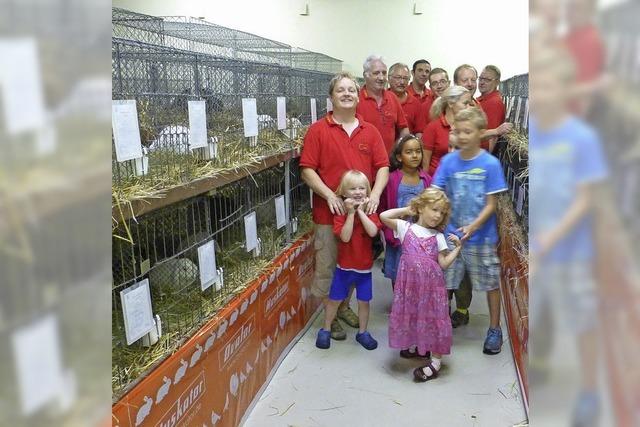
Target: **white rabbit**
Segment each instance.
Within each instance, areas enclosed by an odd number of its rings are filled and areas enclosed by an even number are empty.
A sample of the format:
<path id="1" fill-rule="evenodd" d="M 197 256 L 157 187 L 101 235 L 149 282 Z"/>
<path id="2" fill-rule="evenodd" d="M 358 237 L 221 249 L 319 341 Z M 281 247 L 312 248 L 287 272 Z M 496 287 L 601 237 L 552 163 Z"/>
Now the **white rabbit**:
<path id="1" fill-rule="evenodd" d="M 229 325 L 231 326 L 232 325 L 236 322 L 237 319 L 239 314 L 239 310 L 237 309 L 235 309 L 231 315 L 230 317 L 230 321 Z"/>
<path id="2" fill-rule="evenodd" d="M 213 329 L 208 339 L 206 340 L 204 350 L 207 353 L 212 346 L 216 338 L 216 333 Z"/>
<path id="3" fill-rule="evenodd" d="M 214 425 L 218 424 L 216 423 L 222 418 L 214 411 L 212 411 L 211 414 L 211 423 Z"/>
<path id="4" fill-rule="evenodd" d="M 200 344 L 196 344 L 196 350 L 191 357 L 190 363 L 189 367 L 192 368 L 197 363 L 201 356 L 203 349 L 201 345 Z"/>
<path id="5" fill-rule="evenodd" d="M 169 377 L 164 376 L 163 379 L 164 383 L 158 390 L 156 397 L 156 404 L 160 403 L 168 393 L 168 391 L 172 383 L 171 379 L 167 378 Z"/>
<path id="6" fill-rule="evenodd" d="M 185 375 L 188 364 L 183 358 L 180 363 L 181 363 L 181 367 L 177 369 L 174 379 L 174 385 L 178 383 L 184 376 Z"/>
<path id="7" fill-rule="evenodd" d="M 226 331 L 228 326 L 228 321 L 225 319 L 220 325 L 218 329 L 218 333 L 217 334 L 219 339 Z"/>
<path id="8" fill-rule="evenodd" d="M 170 125 L 164 127 L 157 136 L 151 143 L 148 151 L 153 152 L 162 150 L 177 153 L 181 153 L 185 154 L 189 152 L 189 128 L 181 125 Z"/>
<path id="9" fill-rule="evenodd" d="M 145 396 L 144 399 L 145 402 L 139 409 L 136 416 L 136 421 L 135 426 L 137 426 L 141 425 L 144 420 L 148 415 L 150 412 L 151 407 L 153 403 L 153 400 L 147 396 Z"/>

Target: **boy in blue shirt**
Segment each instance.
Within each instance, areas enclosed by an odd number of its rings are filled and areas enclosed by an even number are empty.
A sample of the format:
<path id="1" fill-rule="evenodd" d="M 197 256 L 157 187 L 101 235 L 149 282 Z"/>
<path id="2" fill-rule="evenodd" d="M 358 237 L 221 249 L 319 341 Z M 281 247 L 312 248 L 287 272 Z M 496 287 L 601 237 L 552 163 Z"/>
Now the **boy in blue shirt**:
<path id="1" fill-rule="evenodd" d="M 454 119 L 454 130 L 459 150 L 452 152 L 443 157 L 434 177 L 432 185 L 445 191 L 451 202 L 451 217 L 445 234 L 452 233 L 457 234 L 463 243 L 461 254 L 445 273 L 448 289 L 453 290 L 458 288 L 466 270 L 469 274 L 474 290 L 487 292 L 490 317 L 490 324 L 483 348 L 483 353 L 492 355 L 500 353 L 503 340 L 500 325 L 500 264 L 497 252 L 498 232 L 495 212 L 497 204 L 496 194 L 508 190 L 501 166 L 497 158 L 480 148 L 481 136 L 487 125 L 486 115 L 479 109 L 474 107 L 459 112 Z"/>

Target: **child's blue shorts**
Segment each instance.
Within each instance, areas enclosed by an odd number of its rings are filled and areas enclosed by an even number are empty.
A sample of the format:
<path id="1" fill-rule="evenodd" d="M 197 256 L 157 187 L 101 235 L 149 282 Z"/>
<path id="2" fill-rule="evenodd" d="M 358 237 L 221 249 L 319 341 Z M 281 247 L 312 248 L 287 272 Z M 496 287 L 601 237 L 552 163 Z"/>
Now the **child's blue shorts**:
<path id="1" fill-rule="evenodd" d="M 351 285 L 355 285 L 357 299 L 361 301 L 370 301 L 372 298 L 372 272 L 366 272 L 366 273 L 340 269 L 342 268 L 337 267 L 334 272 L 333 279 L 331 285 L 329 296 L 331 300 L 341 301 L 347 298 Z"/>

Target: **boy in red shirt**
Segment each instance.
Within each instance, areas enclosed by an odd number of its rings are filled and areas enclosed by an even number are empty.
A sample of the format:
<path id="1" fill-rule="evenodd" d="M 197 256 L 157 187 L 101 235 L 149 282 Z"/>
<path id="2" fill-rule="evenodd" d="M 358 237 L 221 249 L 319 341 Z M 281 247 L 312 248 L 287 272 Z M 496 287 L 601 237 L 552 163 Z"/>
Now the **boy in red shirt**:
<path id="1" fill-rule="evenodd" d="M 367 351 L 377 348 L 378 343 L 367 331 L 369 312 L 369 302 L 372 298 L 372 278 L 371 269 L 373 265 L 372 238 L 377 235 L 382 225 L 376 213 L 367 215 L 363 209 L 368 200 L 371 189 L 369 182 L 365 174 L 356 170 L 349 170 L 343 175 L 336 194 L 344 198 L 344 203 L 347 215 L 334 215 L 333 227 L 334 233 L 339 239 L 337 263 L 332 282 L 328 300 L 325 307 L 325 316 L 324 327 L 318 331 L 316 347 L 327 350 L 330 346 L 331 336 L 331 325 L 337 313 L 338 307 L 347 296 L 352 285 L 356 288 L 358 305 L 359 331 L 356 335 L 356 339 Z"/>

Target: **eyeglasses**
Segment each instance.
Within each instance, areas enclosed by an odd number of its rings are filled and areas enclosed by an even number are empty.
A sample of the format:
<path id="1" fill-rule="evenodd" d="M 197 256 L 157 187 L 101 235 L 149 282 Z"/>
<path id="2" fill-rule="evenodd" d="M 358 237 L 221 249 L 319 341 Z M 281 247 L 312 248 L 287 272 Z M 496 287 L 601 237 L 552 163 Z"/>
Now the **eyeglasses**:
<path id="1" fill-rule="evenodd" d="M 405 81 L 409 81 L 409 77 L 401 76 L 391 75 L 393 76 L 389 76 L 395 80 Z"/>
<path id="2" fill-rule="evenodd" d="M 436 81 L 431 83 L 432 85 L 437 86 L 445 85 L 449 83 L 449 80 L 441 79 L 443 80 Z"/>
<path id="3" fill-rule="evenodd" d="M 482 77 L 480 77 L 479 80 L 481 82 L 490 82 L 495 80 L 497 79 L 493 79 Z"/>

